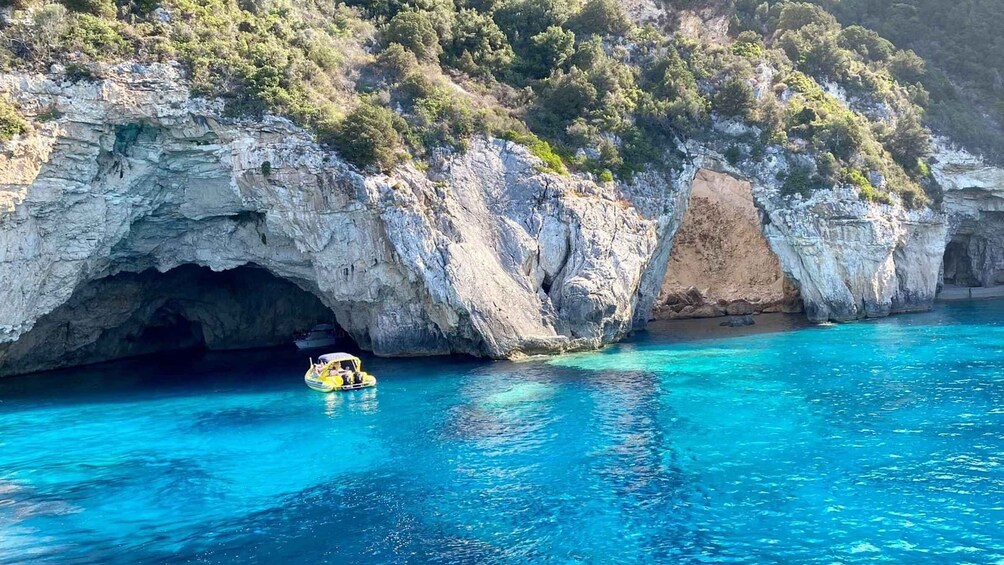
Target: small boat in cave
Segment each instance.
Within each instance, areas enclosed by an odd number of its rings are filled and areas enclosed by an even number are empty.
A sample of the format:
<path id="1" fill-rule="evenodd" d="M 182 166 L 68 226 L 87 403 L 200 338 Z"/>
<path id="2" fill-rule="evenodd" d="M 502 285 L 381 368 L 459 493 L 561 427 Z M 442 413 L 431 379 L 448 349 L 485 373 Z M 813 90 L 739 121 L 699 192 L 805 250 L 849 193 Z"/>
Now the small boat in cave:
<path id="1" fill-rule="evenodd" d="M 295 339 L 295 343 L 298 348 L 302 350 L 309 349 L 314 349 L 333 346 L 337 343 L 339 336 L 336 326 L 332 324 L 319 324 L 311 329 L 310 331 L 300 335 Z"/>
<path id="2" fill-rule="evenodd" d="M 316 363 L 311 359 L 310 366 L 305 374 L 305 381 L 309 388 L 322 392 L 347 391 L 372 387 L 376 385 L 376 378 L 362 370 L 360 359 L 347 353 L 329 353 L 319 357 Z"/>

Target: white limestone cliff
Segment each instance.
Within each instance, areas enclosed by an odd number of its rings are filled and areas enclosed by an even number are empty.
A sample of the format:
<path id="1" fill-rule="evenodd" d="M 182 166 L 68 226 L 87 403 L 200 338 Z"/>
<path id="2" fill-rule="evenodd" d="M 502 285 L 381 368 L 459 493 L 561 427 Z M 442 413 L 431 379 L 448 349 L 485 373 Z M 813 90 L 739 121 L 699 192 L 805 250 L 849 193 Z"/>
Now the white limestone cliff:
<path id="1" fill-rule="evenodd" d="M 123 272 L 167 271 L 188 263 L 222 271 L 253 263 L 317 296 L 361 347 L 386 355 L 462 353 L 501 358 L 598 346 L 621 338 L 646 317 L 658 289 L 667 244 L 675 228 L 678 193 L 670 179 L 643 175 L 630 185 L 601 185 L 582 178 L 540 172 L 539 161 L 520 146 L 500 140 L 475 140 L 463 155 L 442 155 L 427 172 L 408 165 L 392 176 L 363 176 L 314 143 L 311 137 L 285 120 L 236 121 L 222 119 L 219 104 L 192 98 L 173 66 L 115 66 L 102 81 L 73 83 L 53 76 L 5 75 L 0 86 L 28 116 L 60 115 L 5 145 L 0 166 L 0 345 L 18 340 L 90 282 Z"/>
<path id="2" fill-rule="evenodd" d="M 980 295 L 987 296 L 990 288 L 1004 284 L 1004 169 L 953 145 L 948 139 L 937 139 L 935 153 L 931 160 L 932 174 L 942 189 L 942 208 L 947 216 L 949 228 L 945 238 L 948 246 L 942 275 L 946 284 L 964 287 L 984 287 Z"/>
<path id="3" fill-rule="evenodd" d="M 221 103 L 193 98 L 175 66 L 120 65 L 105 69 L 103 80 L 71 82 L 60 75 L 0 75 L 0 88 L 31 121 L 31 131 L 0 146 L 0 375 L 129 354 L 106 343 L 143 326 L 143 316 L 158 315 L 142 303 L 140 290 L 165 288 L 145 276 L 193 265 L 224 272 L 252 265 L 314 296 L 361 347 L 382 355 L 468 354 L 499 358 L 599 347 L 646 325 L 666 278 L 667 264 L 699 170 L 713 171 L 749 181 L 759 226 L 781 270 L 798 288 L 807 315 L 815 321 L 844 320 L 929 308 L 937 292 L 944 247 L 968 220 L 998 213 L 1000 178 L 984 166 L 938 154 L 933 171 L 946 190 L 945 213 L 863 202 L 852 189 L 818 190 L 808 198 L 781 196 L 777 177 L 798 158 L 773 147 L 761 160 L 730 165 L 710 146 L 692 142 L 680 148 L 687 155 L 679 172 L 639 174 L 632 183 L 598 183 L 588 178 L 543 172 L 537 159 L 519 145 L 495 139 L 474 139 L 466 153 L 440 153 L 426 168 L 408 164 L 391 175 L 363 175 L 314 142 L 310 135 L 284 119 L 236 120 L 223 117 Z M 292 327 L 275 321 L 238 332 L 240 302 L 233 292 L 219 299 L 228 309 L 218 315 L 190 304 L 179 310 L 207 325 L 214 348 L 274 342 Z M 307 324 L 309 301 L 289 298 L 281 310 Z M 146 273 L 121 287 L 110 283 L 116 275 Z M 133 299 L 106 300 L 118 288 L 131 289 Z M 118 309 L 113 314 L 93 312 L 95 303 Z M 290 292 L 279 284 L 268 292 Z"/>
<path id="4" fill-rule="evenodd" d="M 938 272 L 943 253 L 946 224 L 942 215 L 928 208 L 909 210 L 898 204 L 882 205 L 862 201 L 855 190 L 846 187 L 814 191 L 809 198 L 781 196 L 778 174 L 792 167 L 792 158 L 775 149 L 769 150 L 761 161 L 729 166 L 723 158 L 692 144 L 688 149 L 700 168 L 725 172 L 752 183 L 754 202 L 760 213 L 764 233 L 784 272 L 798 287 L 807 317 L 814 321 L 846 321 L 930 308 L 937 292 Z"/>

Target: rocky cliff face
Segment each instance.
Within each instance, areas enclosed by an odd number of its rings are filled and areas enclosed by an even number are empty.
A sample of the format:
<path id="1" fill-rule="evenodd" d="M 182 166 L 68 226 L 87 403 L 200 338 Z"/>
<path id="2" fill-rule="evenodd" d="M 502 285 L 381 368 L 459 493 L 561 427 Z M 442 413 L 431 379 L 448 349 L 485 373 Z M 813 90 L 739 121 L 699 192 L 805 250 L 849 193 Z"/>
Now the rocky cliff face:
<path id="1" fill-rule="evenodd" d="M 469 354 L 499 358 L 594 347 L 617 340 L 647 322 L 667 282 L 718 276 L 699 272 L 690 259 L 667 265 L 689 202 L 696 217 L 707 211 L 707 178 L 738 179 L 749 183 L 741 196 L 717 190 L 715 198 L 722 219 L 705 218 L 694 225 L 697 234 L 728 220 L 741 237 L 701 259 L 717 261 L 726 273 L 752 275 L 757 283 L 711 280 L 730 300 L 771 301 L 784 296 L 783 279 L 792 280 L 811 320 L 847 320 L 929 307 L 937 291 L 945 243 L 1000 211 L 999 174 L 942 156 L 934 171 L 946 191 L 945 214 L 862 202 L 852 190 L 817 191 L 809 198 L 782 197 L 777 176 L 796 164 L 798 157 L 771 149 L 761 161 L 727 165 L 713 146 L 691 143 L 680 148 L 688 157 L 679 173 L 639 175 L 632 184 L 600 184 L 583 177 L 546 174 L 524 147 L 498 140 L 475 140 L 464 154 L 442 153 L 428 167 L 406 166 L 390 176 L 363 176 L 287 121 L 272 117 L 250 122 L 223 118 L 220 103 L 192 98 L 173 66 L 109 68 L 105 80 L 70 82 L 59 74 L 0 76 L 0 87 L 33 122 L 32 131 L 5 144 L 0 155 L 0 375 L 130 354 L 120 343 L 143 335 L 143 325 L 162 328 L 170 343 L 198 341 L 214 348 L 278 342 L 303 325 L 334 317 L 361 347 L 382 355 Z M 261 282 L 266 301 L 205 293 L 205 285 L 169 282 L 179 268 L 201 267 L 224 273 L 250 264 L 279 281 Z M 989 262 L 974 271 L 996 278 L 1001 246 L 986 234 Z M 283 315 L 248 324 L 246 312 L 260 312 L 268 303 Z M 761 258 L 751 274 L 743 260 Z"/>
<path id="2" fill-rule="evenodd" d="M 662 290 L 653 314 L 656 319 L 711 317 L 768 312 L 797 312 L 802 308 L 797 289 L 783 272 L 778 259 L 764 236 L 760 215 L 754 203 L 751 184 L 723 173 L 699 169 L 692 183 L 689 200 L 682 224 L 673 241 L 673 247 Z"/>
<path id="3" fill-rule="evenodd" d="M 899 205 L 879 205 L 862 201 L 855 191 L 845 188 L 817 191 L 807 198 L 782 196 L 777 177 L 797 165 L 796 158 L 773 149 L 761 160 L 730 166 L 703 148 L 691 145 L 688 149 L 697 167 L 726 173 L 752 183 L 754 203 L 761 215 L 764 234 L 779 261 L 782 271 L 797 285 L 807 316 L 814 321 L 845 321 L 929 308 L 935 298 L 947 224 L 942 215 L 930 209 L 911 211 Z"/>
<path id="4" fill-rule="evenodd" d="M 0 169 L 0 374 L 22 364 L 43 367 L 24 358 L 42 356 L 51 367 L 64 361 L 43 351 L 10 347 L 82 287 L 109 276 L 152 269 L 162 272 L 190 263 L 220 272 L 252 263 L 316 296 L 360 346 L 382 355 L 458 353 L 502 357 L 596 346 L 621 338 L 648 315 L 659 288 L 681 197 L 674 180 L 645 175 L 627 186 L 601 185 L 583 179 L 539 172 L 538 161 L 520 146 L 497 140 L 476 141 L 464 155 L 442 155 L 427 172 L 407 166 L 394 176 L 362 177 L 285 120 L 269 118 L 254 123 L 224 120 L 218 104 L 192 98 L 173 67 L 116 67 L 105 81 L 73 83 L 55 76 L 4 75 L 0 86 L 27 115 L 61 116 L 35 125 L 32 132 L 6 144 Z M 60 348 L 67 351 L 94 346 L 89 333 L 68 331 Z M 90 324 L 100 313 L 78 309 L 72 324 Z"/>
<path id="5" fill-rule="evenodd" d="M 948 220 L 947 244 L 943 274 L 944 284 L 965 287 L 992 287 L 1004 284 L 1004 170 L 952 145 L 948 140 L 940 139 L 937 145 L 937 151 L 932 161 L 932 172 L 944 192 L 942 206 Z"/>

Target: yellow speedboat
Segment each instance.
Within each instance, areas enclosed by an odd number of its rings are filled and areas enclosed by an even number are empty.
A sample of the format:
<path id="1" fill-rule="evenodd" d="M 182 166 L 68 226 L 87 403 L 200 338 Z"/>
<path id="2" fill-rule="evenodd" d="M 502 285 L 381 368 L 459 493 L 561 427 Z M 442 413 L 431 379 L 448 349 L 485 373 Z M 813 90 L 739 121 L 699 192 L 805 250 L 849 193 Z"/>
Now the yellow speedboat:
<path id="1" fill-rule="evenodd" d="M 346 391 L 372 387 L 376 385 L 376 378 L 362 370 L 360 359 L 347 353 L 329 353 L 319 357 L 316 363 L 311 360 L 310 366 L 305 374 L 305 382 L 310 388 L 321 392 Z"/>

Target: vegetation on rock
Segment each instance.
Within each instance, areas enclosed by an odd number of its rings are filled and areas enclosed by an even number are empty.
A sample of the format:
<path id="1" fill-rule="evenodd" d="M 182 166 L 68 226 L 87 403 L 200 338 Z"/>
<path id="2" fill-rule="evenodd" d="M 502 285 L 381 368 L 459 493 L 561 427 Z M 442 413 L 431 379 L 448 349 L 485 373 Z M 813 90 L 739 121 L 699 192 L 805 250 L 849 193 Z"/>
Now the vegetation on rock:
<path id="1" fill-rule="evenodd" d="M 17 111 L 15 107 L 8 101 L 0 98 L 0 140 L 8 140 L 17 135 L 27 131 L 27 124 Z"/>
<path id="2" fill-rule="evenodd" d="M 728 42 L 706 42 L 660 27 L 632 23 L 615 0 L 349 0 L 344 3 L 283 0 L 9 0 L 12 12 L 0 28 L 0 62 L 8 69 L 44 70 L 60 62 L 74 78 L 86 76 L 94 61 L 181 61 L 197 94 L 223 98 L 230 116 L 255 116 L 265 112 L 279 113 L 316 132 L 320 141 L 333 145 L 345 159 L 360 167 L 387 171 L 408 153 L 420 159 L 442 146 L 462 151 L 471 135 L 494 135 L 525 144 L 552 171 L 584 170 L 604 179 L 625 178 L 651 167 L 675 167 L 679 142 L 696 138 L 727 153 L 730 162 L 757 161 L 769 147 L 778 147 L 804 163 L 786 174 L 785 192 L 798 194 L 839 183 L 857 186 L 864 199 L 887 201 L 886 192 L 896 192 L 912 206 L 925 203 L 931 135 L 925 126 L 929 107 L 935 123 L 957 130 L 964 121 L 948 87 L 910 47 L 927 52 L 913 34 L 936 34 L 952 51 L 933 58 L 943 68 L 957 59 L 978 88 L 994 86 L 993 76 L 973 67 L 974 46 L 951 29 L 960 22 L 958 9 L 932 6 L 936 0 L 915 0 L 881 6 L 861 0 L 799 2 L 751 0 L 693 0 L 673 2 L 678 10 L 711 6 L 732 17 Z M 963 0 L 972 11 L 994 21 L 1002 16 L 991 0 Z M 921 8 L 952 18 L 952 24 L 933 21 Z M 1001 50 L 1000 39 L 993 39 L 989 52 Z M 882 179 L 878 185 L 860 178 Z"/>

